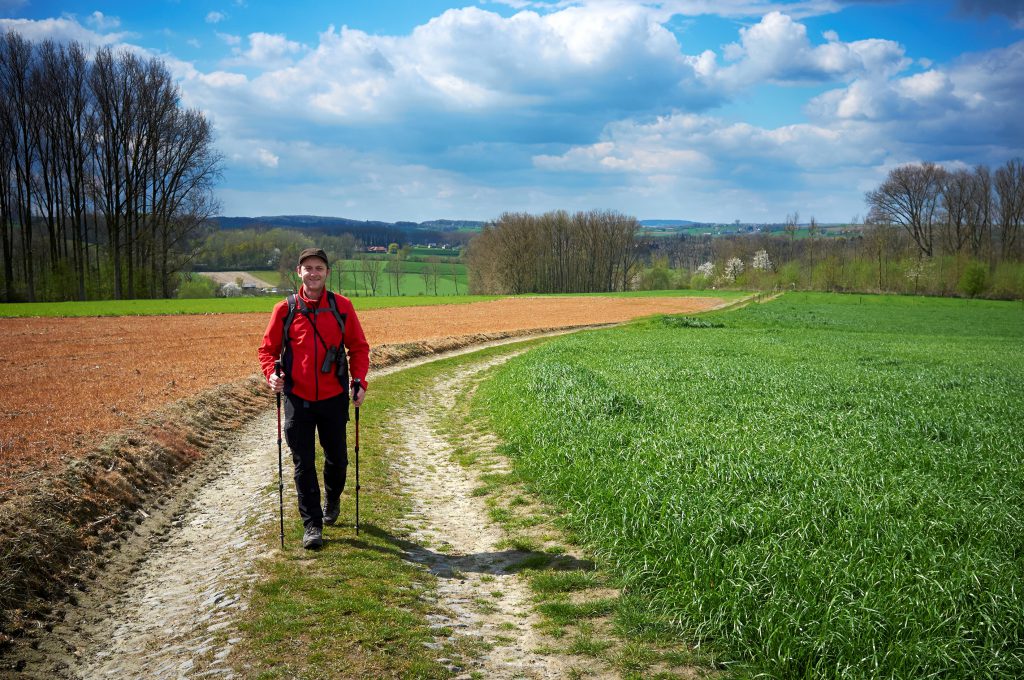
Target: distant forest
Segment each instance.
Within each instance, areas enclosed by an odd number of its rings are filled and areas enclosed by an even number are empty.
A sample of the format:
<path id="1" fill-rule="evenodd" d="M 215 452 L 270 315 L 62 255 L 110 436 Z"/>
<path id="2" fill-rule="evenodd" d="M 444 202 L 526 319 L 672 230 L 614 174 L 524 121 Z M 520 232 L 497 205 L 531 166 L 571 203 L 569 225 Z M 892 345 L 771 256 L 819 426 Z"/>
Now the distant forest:
<path id="1" fill-rule="evenodd" d="M 476 230 L 482 228 L 485 223 L 476 221 L 436 220 L 421 223 L 403 222 L 363 221 L 337 217 L 287 215 L 268 217 L 217 217 L 212 220 L 221 230 L 228 231 L 241 229 L 261 231 L 276 228 L 292 229 L 301 232 L 329 236 L 350 235 L 364 246 L 387 246 L 392 243 L 433 243 L 457 246 L 465 245 Z"/>

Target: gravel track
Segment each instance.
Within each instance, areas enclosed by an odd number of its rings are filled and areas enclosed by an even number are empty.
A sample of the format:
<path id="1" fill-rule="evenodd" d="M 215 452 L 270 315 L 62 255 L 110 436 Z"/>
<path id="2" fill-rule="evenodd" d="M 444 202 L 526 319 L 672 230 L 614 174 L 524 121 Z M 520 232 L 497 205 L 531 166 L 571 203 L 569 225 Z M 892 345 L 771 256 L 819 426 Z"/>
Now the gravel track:
<path id="1" fill-rule="evenodd" d="M 403 443 L 397 461 L 403 487 L 413 498 L 411 539 L 418 547 L 409 550 L 410 559 L 427 567 L 437 577 L 436 602 L 444 613 L 431 616 L 433 629 L 485 642 L 486 653 L 458 678 L 484 677 L 499 680 L 518 678 L 543 679 L 570 677 L 570 670 L 582 665 L 579 658 L 535 651 L 549 642 L 536 629 L 540 619 L 533 611 L 528 584 L 514 570 L 515 565 L 531 555 L 525 551 L 499 548 L 505 532 L 490 520 L 484 501 L 471 492 L 481 484 L 474 473 L 468 472 L 452 459 L 453 444 L 438 428 L 436 421 L 456 405 L 450 385 L 469 386 L 480 373 L 519 354 L 521 350 L 471 364 L 438 379 L 435 385 L 398 414 L 397 420 Z M 597 678 L 602 674 L 590 672 L 586 677 Z M 489 472 L 508 472 L 492 466 Z M 440 648 L 444 638 L 438 638 L 434 644 Z"/>

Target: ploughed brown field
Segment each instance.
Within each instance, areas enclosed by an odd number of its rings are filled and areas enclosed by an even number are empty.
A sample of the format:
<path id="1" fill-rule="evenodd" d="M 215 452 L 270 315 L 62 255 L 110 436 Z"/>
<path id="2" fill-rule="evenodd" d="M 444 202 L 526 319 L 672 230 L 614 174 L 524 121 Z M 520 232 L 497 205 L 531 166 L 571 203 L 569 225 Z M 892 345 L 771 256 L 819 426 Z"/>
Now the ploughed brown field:
<path id="1" fill-rule="evenodd" d="M 258 369 L 256 350 L 270 316 L 265 314 L 220 314 L 212 315 L 72 318 L 0 318 L 0 363 L 0 491 L 7 489 L 28 471 L 42 471 L 84 454 L 103 437 L 175 400 L 249 376 Z M 619 322 L 659 313 L 690 313 L 707 310 L 724 302 L 716 298 L 561 298 L 509 299 L 469 304 L 395 308 L 360 312 L 360 318 L 371 346 L 398 344 L 455 336 Z M 372 406 L 373 375 L 371 369 L 368 404 Z M 274 404 L 268 389 L 268 408 Z"/>

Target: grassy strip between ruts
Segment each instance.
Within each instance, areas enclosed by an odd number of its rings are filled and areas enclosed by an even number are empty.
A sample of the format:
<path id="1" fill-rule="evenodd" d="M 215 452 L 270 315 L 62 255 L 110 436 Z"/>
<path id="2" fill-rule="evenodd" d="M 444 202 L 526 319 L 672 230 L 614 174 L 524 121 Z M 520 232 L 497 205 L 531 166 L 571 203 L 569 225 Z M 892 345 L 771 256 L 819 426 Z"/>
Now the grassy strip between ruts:
<path id="1" fill-rule="evenodd" d="M 1024 525 L 1024 319 L 1014 303 L 864 296 L 788 295 L 776 302 L 696 319 L 673 317 L 555 340 L 497 370 L 478 394 L 517 463 L 516 471 L 564 512 L 572 528 L 617 570 L 626 594 L 615 604 L 620 625 L 637 630 L 675 630 L 729 656 L 740 675 L 763 673 L 763 677 L 933 677 L 998 678 L 1024 675 L 1024 600 L 1020 590 Z"/>
<path id="2" fill-rule="evenodd" d="M 350 468 L 339 524 L 325 528 L 325 545 L 318 553 L 301 549 L 302 531 L 292 493 L 286 496 L 286 550 L 262 562 L 263 577 L 253 593 L 248 618 L 242 626 L 247 638 L 241 645 L 235 663 L 245 677 L 272 678 L 450 678 L 450 667 L 474 654 L 469 645 L 449 644 L 439 650 L 425 647 L 437 637 L 424 618 L 434 607 L 429 597 L 434 577 L 405 558 L 407 531 L 401 528 L 409 507 L 386 453 L 395 446 L 392 415 L 456 362 L 472 360 L 509 350 L 499 346 L 466 356 L 437 361 L 372 380 L 372 392 L 361 412 L 360 436 L 361 534 L 354 535 L 354 423 L 349 424 Z M 264 539 L 269 546 L 277 546 L 279 528 L 276 523 L 267 527 Z M 290 474 L 285 489 L 291 490 Z"/>

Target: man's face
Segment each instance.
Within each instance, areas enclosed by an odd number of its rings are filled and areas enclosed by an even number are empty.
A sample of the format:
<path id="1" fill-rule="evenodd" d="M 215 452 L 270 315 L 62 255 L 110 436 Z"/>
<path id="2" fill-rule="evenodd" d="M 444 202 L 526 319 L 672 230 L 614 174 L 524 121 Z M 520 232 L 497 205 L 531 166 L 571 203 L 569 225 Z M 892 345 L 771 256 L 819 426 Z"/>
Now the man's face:
<path id="1" fill-rule="evenodd" d="M 317 257 L 306 257 L 296 270 L 299 275 L 305 288 L 306 292 L 309 297 L 318 297 L 325 285 L 326 280 L 329 273 L 329 269 L 325 262 Z"/>

